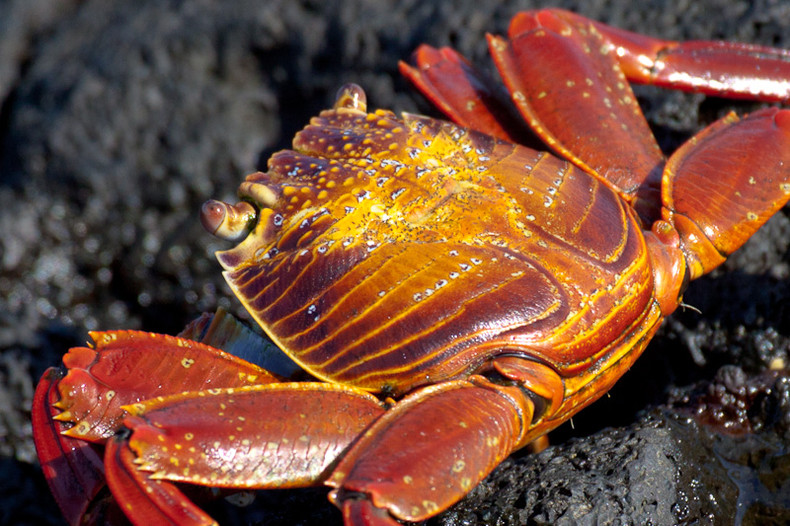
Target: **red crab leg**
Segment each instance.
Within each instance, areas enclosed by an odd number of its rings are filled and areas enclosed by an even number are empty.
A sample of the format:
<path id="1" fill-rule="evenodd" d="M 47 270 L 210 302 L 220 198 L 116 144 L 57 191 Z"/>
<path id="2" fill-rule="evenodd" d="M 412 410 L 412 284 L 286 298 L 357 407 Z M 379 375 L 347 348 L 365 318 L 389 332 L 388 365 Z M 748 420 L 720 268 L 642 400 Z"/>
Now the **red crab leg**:
<path id="1" fill-rule="evenodd" d="M 626 197 L 633 195 L 650 176 L 650 187 L 657 190 L 663 156 L 643 115 L 628 82 L 617 64 L 616 57 L 599 33 L 592 31 L 582 31 L 551 11 L 519 13 L 511 22 L 507 39 L 489 35 L 489 45 L 492 56 L 516 105 L 532 128 L 551 148 L 581 167 L 607 181 Z"/>
<path id="2" fill-rule="evenodd" d="M 32 420 L 35 442 L 39 460 L 50 489 L 68 524 L 73 525 L 80 524 L 82 518 L 101 489 L 105 486 L 103 461 L 101 457 L 90 443 L 62 435 L 67 428 L 67 424 L 54 420 L 53 416 L 58 413 L 53 407 L 59 396 L 55 387 L 62 376 L 56 368 L 50 368 L 45 372 L 36 388 L 32 406 Z"/>
<path id="3" fill-rule="evenodd" d="M 496 385 L 478 376 L 427 387 L 404 399 L 375 423 L 354 445 L 339 463 L 326 483 L 335 488 L 329 498 L 343 510 L 347 525 L 397 524 L 392 517 L 408 521 L 420 521 L 432 516 L 458 501 L 515 449 L 529 440 L 527 433 L 532 420 L 533 404 L 519 387 Z M 387 518 L 384 509 L 392 516 Z"/>
<path id="4" fill-rule="evenodd" d="M 657 201 L 659 169 L 662 159 L 623 76 L 635 82 L 729 97 L 773 101 L 787 101 L 790 96 L 790 51 L 746 44 L 704 41 L 679 43 L 647 37 L 601 24 L 563 10 L 547 10 L 519 13 L 510 24 L 510 42 L 490 36 L 492 53 L 517 105 L 533 128 L 547 144 L 579 165 L 604 177 L 628 197 L 644 180 L 650 183 L 639 191 L 643 201 L 635 203 L 642 214 L 652 216 L 652 203 Z M 492 90 L 478 86 L 486 80 L 453 50 L 438 51 L 423 45 L 414 56 L 418 67 L 401 66 L 402 71 L 430 99 L 455 121 L 491 133 L 493 127 L 487 123 L 509 113 L 502 102 L 490 103 L 484 97 Z M 464 108 L 475 108 L 475 116 L 466 116 Z M 498 109 L 486 111 L 489 105 Z"/>
<path id="5" fill-rule="evenodd" d="M 107 480 L 121 508 L 133 524 L 145 524 L 149 526 L 170 525 L 195 526 L 217 524 L 171 483 L 153 480 L 139 474 L 134 462 L 134 454 L 122 441 L 122 436 L 108 440 L 105 451 L 105 461 L 108 467 Z"/>
<path id="6" fill-rule="evenodd" d="M 138 331 L 91 332 L 96 348 L 71 348 L 62 360 L 69 371 L 58 384 L 60 398 L 53 406 L 64 411 L 54 419 L 75 423 L 65 434 L 74 438 L 97 442 L 102 442 L 114 434 L 125 414 L 121 406 L 142 400 L 184 391 L 199 390 L 209 387 L 231 387 L 275 382 L 280 380 L 259 367 L 204 344 L 175 337 Z"/>
<path id="7" fill-rule="evenodd" d="M 413 60 L 418 66 L 413 67 L 403 62 L 399 62 L 399 69 L 426 97 L 453 121 L 462 126 L 469 127 L 507 141 L 538 148 L 540 143 L 514 110 L 508 96 L 502 92 L 500 86 L 478 70 L 462 56 L 450 48 L 435 49 L 427 45 L 421 45 L 414 54 Z"/>
<path id="8" fill-rule="evenodd" d="M 790 200 L 790 110 L 767 108 L 740 119 L 732 113 L 699 133 L 675 152 L 667 164 L 663 185 L 664 219 L 673 224 L 680 234 L 681 242 L 693 279 L 713 269 L 751 237 L 758 228 Z"/>
<path id="9" fill-rule="evenodd" d="M 190 390 L 199 390 L 210 387 L 229 387 L 278 382 L 277 378 L 259 367 L 206 345 L 180 338 L 136 331 L 91 332 L 96 348 L 73 348 L 64 356 L 65 374 L 54 369 L 47 372 L 37 387 L 33 409 L 34 439 L 39 457 L 52 493 L 70 523 L 77 524 L 104 483 L 102 460 L 88 442 L 102 443 L 116 432 L 126 413 L 121 406 L 150 398 Z"/>
<path id="10" fill-rule="evenodd" d="M 679 42 L 657 39 L 602 24 L 566 11 L 554 10 L 557 14 L 581 27 L 591 23 L 602 33 L 616 51 L 620 65 L 629 80 L 635 82 L 723 97 L 786 103 L 790 100 L 790 51 L 745 43 L 714 41 L 693 41 Z"/>
<path id="11" fill-rule="evenodd" d="M 126 417 L 124 423 L 131 431 L 125 436 L 108 442 L 105 460 L 108 484 L 122 508 L 133 522 L 141 524 L 210 524 L 212 519 L 187 499 L 171 481 L 183 482 L 229 488 L 275 488 L 302 487 L 319 483 L 327 477 L 338 457 L 363 430 L 384 412 L 383 405 L 372 395 L 343 386 L 320 383 L 284 383 L 269 385 L 186 393 L 140 403 L 126 408 L 135 416 Z"/>

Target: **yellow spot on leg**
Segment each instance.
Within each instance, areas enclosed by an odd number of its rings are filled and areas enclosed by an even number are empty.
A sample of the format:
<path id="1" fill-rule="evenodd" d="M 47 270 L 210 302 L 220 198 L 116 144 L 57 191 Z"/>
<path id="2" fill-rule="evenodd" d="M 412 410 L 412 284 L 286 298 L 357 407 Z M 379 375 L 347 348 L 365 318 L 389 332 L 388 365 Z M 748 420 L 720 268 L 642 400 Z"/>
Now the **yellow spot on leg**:
<path id="1" fill-rule="evenodd" d="M 439 508 L 437 504 L 436 503 L 432 501 L 424 500 L 423 502 L 422 500 L 422 505 L 426 512 L 430 514 L 434 514 L 438 512 Z"/>
<path id="2" fill-rule="evenodd" d="M 87 434 L 90 430 L 90 425 L 87 421 L 82 421 L 76 426 L 75 430 L 75 434 L 79 435 L 83 435 Z"/>

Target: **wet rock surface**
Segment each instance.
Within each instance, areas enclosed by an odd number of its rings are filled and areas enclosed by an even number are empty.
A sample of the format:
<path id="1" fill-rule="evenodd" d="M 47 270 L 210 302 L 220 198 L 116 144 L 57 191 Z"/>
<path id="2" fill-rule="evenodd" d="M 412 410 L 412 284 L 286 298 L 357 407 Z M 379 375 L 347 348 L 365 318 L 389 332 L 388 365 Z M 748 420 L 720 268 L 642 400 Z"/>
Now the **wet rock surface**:
<path id="1" fill-rule="evenodd" d="M 434 5 L 426 2 L 312 1 L 166 2 L 13 1 L 0 3 L 0 403 L 0 524 L 62 524 L 35 461 L 28 418 L 36 379 L 70 346 L 85 343 L 88 329 L 135 328 L 174 333 L 202 311 L 224 306 L 243 315 L 224 283 L 212 252 L 225 246 L 204 233 L 196 217 L 201 202 L 211 196 L 231 201 L 242 175 L 264 167 L 269 154 L 284 147 L 313 114 L 330 104 L 337 87 L 352 80 L 367 89 L 369 105 L 403 111 L 433 112 L 399 77 L 395 68 L 420 42 L 451 46 L 488 68 L 484 32 L 505 33 L 508 19 L 519 10 L 537 7 L 533 1 Z M 588 524 L 603 523 L 784 524 L 788 522 L 790 390 L 785 375 L 766 381 L 767 368 L 787 363 L 790 350 L 790 215 L 786 208 L 720 269 L 691 285 L 684 300 L 702 312 L 682 311 L 670 318 L 638 363 L 607 396 L 551 435 L 554 446 L 537 455 L 519 454 L 504 463 L 466 499 L 431 524 Z M 699 1 L 674 12 L 663 3 L 623 1 L 554 3 L 614 25 L 670 39 L 723 38 L 790 48 L 790 9 L 778 2 Z M 639 88 L 637 94 L 664 150 L 669 151 L 729 109 L 747 113 L 759 105 Z M 324 489 L 262 493 L 251 509 L 216 508 L 216 517 L 226 524 L 339 524 L 340 514 L 326 502 Z"/>

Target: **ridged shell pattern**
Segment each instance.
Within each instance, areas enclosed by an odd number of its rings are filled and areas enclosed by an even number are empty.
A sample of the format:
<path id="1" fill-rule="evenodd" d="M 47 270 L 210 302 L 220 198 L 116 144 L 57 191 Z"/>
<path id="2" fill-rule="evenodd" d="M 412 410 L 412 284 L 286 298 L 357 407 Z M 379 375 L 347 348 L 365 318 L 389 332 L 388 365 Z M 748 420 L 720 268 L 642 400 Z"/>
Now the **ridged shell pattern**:
<path id="1" fill-rule="evenodd" d="M 254 318 L 291 357 L 317 377 L 370 390 L 401 393 L 421 385 L 481 370 L 492 356 L 503 353 L 525 355 L 549 364 L 563 376 L 578 375 L 619 345 L 630 331 L 641 325 L 652 304 L 652 276 L 637 217 L 607 186 L 567 162 L 437 120 L 405 114 L 401 120 L 384 110 L 368 113 L 350 107 L 324 111 L 294 138 L 293 149 L 278 153 L 270 160 L 267 172 L 248 176 L 240 195 L 254 201 L 256 195 L 275 195 L 276 204 L 261 204 L 256 228 L 238 247 L 218 254 L 227 280 Z"/>

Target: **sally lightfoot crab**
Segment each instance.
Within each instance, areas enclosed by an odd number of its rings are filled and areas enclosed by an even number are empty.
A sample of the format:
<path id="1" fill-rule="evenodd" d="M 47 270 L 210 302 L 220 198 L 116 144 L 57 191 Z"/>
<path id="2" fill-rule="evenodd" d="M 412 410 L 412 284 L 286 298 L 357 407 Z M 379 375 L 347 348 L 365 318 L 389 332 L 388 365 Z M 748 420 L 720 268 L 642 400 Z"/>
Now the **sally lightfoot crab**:
<path id="1" fill-rule="evenodd" d="M 427 519 L 457 502 L 509 454 L 541 436 L 604 394 L 640 355 L 663 319 L 677 308 L 687 283 L 719 265 L 790 199 L 790 112 L 772 107 L 741 118 L 731 114 L 696 135 L 665 160 L 639 109 L 626 79 L 735 97 L 785 102 L 790 94 L 790 54 L 782 50 L 718 42 L 667 42 L 629 33 L 559 10 L 520 13 L 512 21 L 508 39 L 489 37 L 491 51 L 514 105 L 455 51 L 421 47 L 414 66 L 402 65 L 404 73 L 460 126 L 422 116 L 367 110 L 364 92 L 353 84 L 342 89 L 333 108 L 323 112 L 293 139 L 293 149 L 274 154 L 265 173 L 253 173 L 239 186 L 240 204 L 208 201 L 200 214 L 206 228 L 239 245 L 217 254 L 232 290 L 270 339 L 310 376 L 306 381 L 293 381 L 291 369 L 271 371 L 236 356 L 250 339 L 240 326 L 204 317 L 178 337 L 131 331 L 92 332 L 93 347 L 70 349 L 61 368 L 46 372 L 34 397 L 34 431 L 39 457 L 50 487 L 69 522 L 112 522 L 121 511 L 135 524 L 211 524 L 211 517 L 184 495 L 193 485 L 233 489 L 284 488 L 326 484 L 347 525 L 383 525 Z M 558 156 L 514 144 L 535 133 Z"/>

